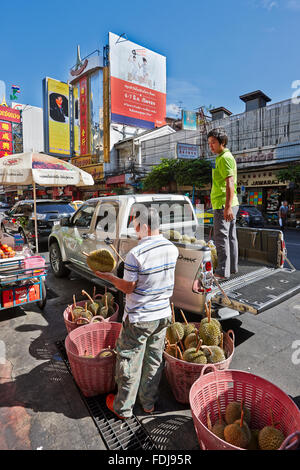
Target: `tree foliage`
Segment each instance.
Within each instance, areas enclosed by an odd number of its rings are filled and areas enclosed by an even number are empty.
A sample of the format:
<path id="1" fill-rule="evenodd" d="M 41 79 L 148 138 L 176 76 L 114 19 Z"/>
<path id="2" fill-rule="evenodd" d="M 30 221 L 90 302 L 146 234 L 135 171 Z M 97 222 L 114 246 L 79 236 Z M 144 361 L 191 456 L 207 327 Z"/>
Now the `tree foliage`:
<path id="1" fill-rule="evenodd" d="M 186 160 L 180 159 L 172 159 L 162 158 L 161 163 L 154 167 L 148 175 L 143 179 L 143 189 L 148 190 L 158 190 L 175 182 L 181 186 L 194 186 L 197 188 L 201 188 L 201 186 L 208 184 L 211 180 L 211 164 L 209 161 L 201 159 Z"/>
<path id="2" fill-rule="evenodd" d="M 296 165 L 289 165 L 288 168 L 282 169 L 277 172 L 276 173 L 278 180 L 283 182 L 286 181 L 294 182 L 296 184 L 300 184 L 300 164 Z"/>

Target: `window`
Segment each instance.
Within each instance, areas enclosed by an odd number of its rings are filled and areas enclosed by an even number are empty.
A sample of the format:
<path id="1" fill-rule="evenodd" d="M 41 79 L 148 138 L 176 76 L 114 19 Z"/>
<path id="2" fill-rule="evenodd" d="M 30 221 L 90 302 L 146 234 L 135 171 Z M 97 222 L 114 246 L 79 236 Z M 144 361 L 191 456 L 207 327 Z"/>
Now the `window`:
<path id="1" fill-rule="evenodd" d="M 91 223 L 92 218 L 95 211 L 95 205 L 86 205 L 81 208 L 78 211 L 74 217 L 73 222 L 74 226 L 81 228 L 89 228 Z"/>
<path id="2" fill-rule="evenodd" d="M 188 222 L 193 221 L 193 215 L 191 207 L 189 203 L 184 201 L 178 201 L 175 200 L 171 201 L 162 201 L 158 203 L 153 202 L 139 203 L 134 204 L 131 209 L 127 225 L 127 227 L 133 227 L 133 221 L 134 217 L 139 217 L 142 209 L 144 207 L 147 209 L 152 207 L 158 210 L 160 218 L 160 225 L 182 222 Z"/>

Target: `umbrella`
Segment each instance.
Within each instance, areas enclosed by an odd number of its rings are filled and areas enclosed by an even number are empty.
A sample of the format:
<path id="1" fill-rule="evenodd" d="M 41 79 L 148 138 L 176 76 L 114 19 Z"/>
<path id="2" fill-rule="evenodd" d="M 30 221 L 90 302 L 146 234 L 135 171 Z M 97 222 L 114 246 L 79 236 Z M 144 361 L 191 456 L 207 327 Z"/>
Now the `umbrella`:
<path id="1" fill-rule="evenodd" d="M 36 183 L 42 187 L 61 186 L 67 186 L 72 185 L 77 186 L 85 186 L 94 185 L 93 177 L 88 173 L 73 165 L 64 160 L 41 153 L 27 152 L 7 156 L 0 158 L 0 184 L 5 185 L 16 185 L 21 186 L 33 185 L 34 215 L 36 246 L 36 250 L 38 253 L 37 219 L 36 216 Z"/>

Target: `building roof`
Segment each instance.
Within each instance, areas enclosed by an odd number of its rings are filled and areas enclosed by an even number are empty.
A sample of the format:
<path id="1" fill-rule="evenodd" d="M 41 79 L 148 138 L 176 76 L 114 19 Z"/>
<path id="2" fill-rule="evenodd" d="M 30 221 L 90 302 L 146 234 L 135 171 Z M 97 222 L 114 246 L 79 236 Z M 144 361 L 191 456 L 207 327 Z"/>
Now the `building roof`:
<path id="1" fill-rule="evenodd" d="M 175 132 L 167 123 L 166 125 L 148 130 L 144 131 L 140 133 L 127 138 L 121 140 L 116 143 L 115 146 L 116 147 L 119 145 L 123 144 L 132 140 L 138 139 L 139 138 L 147 134 L 153 133 L 154 132 L 159 131 L 164 128 L 167 128 L 173 132 L 171 133 Z"/>
<path id="2" fill-rule="evenodd" d="M 260 90 L 258 90 L 239 96 L 239 97 L 242 101 L 246 102 L 259 98 L 259 97 L 264 99 L 267 103 L 268 102 L 272 100 Z"/>
<path id="3" fill-rule="evenodd" d="M 232 112 L 227 109 L 224 107 L 219 107 L 217 108 L 211 109 L 208 111 L 212 114 L 213 114 L 220 111 L 224 111 L 226 114 L 231 115 L 232 115 Z"/>

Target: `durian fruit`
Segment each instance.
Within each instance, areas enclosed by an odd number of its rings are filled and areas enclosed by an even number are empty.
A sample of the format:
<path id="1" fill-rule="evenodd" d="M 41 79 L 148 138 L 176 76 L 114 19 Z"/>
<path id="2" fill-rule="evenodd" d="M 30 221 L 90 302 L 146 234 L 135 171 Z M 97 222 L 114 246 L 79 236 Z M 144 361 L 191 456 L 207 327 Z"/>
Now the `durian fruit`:
<path id="1" fill-rule="evenodd" d="M 106 272 L 110 272 L 114 269 L 116 265 L 116 261 L 115 259 L 109 250 L 105 249 L 100 249 L 90 252 L 87 256 L 87 263 L 91 270 L 94 271 Z"/>
<path id="2" fill-rule="evenodd" d="M 274 424 L 273 414 L 271 409 L 271 417 L 272 425 L 270 426 L 266 426 L 262 429 L 259 432 L 258 436 L 258 440 L 259 448 L 262 450 L 278 450 L 285 438 L 285 437 L 281 431 L 274 426 L 280 423 L 278 423 Z"/>
<path id="3" fill-rule="evenodd" d="M 71 310 L 72 320 L 74 322 L 80 317 L 84 310 L 84 308 L 76 305 L 76 299 L 74 294 L 73 297 L 73 305 Z"/>
<path id="4" fill-rule="evenodd" d="M 166 337 L 170 344 L 174 344 L 183 339 L 184 335 L 184 329 L 183 325 L 179 322 L 175 322 L 174 304 L 173 303 L 171 304 L 172 308 L 172 324 L 167 328 Z"/>
<path id="5" fill-rule="evenodd" d="M 192 347 L 197 347 L 199 340 L 198 334 L 197 331 L 191 333 L 187 336 L 184 339 L 184 345 L 186 349 L 188 349 Z"/>
<path id="6" fill-rule="evenodd" d="M 168 354 L 176 358 L 179 356 L 180 359 L 184 358 L 182 356 L 182 355 L 181 351 L 177 344 L 170 344 L 170 343 L 167 339 L 167 344 L 165 350 Z"/>
<path id="7" fill-rule="evenodd" d="M 251 434 L 251 438 L 249 443 L 247 447 L 247 450 L 259 450 L 258 439 L 259 430 L 257 429 L 250 429 Z"/>
<path id="8" fill-rule="evenodd" d="M 198 330 L 197 329 L 194 324 L 190 323 L 188 323 L 186 318 L 182 310 L 180 308 L 180 312 L 184 320 L 184 326 L 183 324 L 184 330 L 184 338 L 188 336 L 189 334 L 194 332 Z"/>
<path id="9" fill-rule="evenodd" d="M 241 415 L 241 407 L 243 405 L 239 402 L 234 401 L 229 403 L 228 404 L 225 411 L 225 420 L 227 424 L 231 424 L 235 422 Z M 251 419 L 251 414 L 248 408 L 246 408 L 243 404 L 244 420 L 248 424 L 250 423 Z"/>
<path id="10" fill-rule="evenodd" d="M 97 315 L 99 308 L 99 304 L 93 300 L 89 294 L 84 290 L 82 290 L 82 295 L 86 295 L 87 296 L 89 300 L 88 304 L 88 308 L 89 310 L 94 316 Z"/>
<path id="11" fill-rule="evenodd" d="M 165 232 L 164 231 L 164 236 L 168 239 L 172 241 L 180 241 L 182 240 L 182 236 L 181 236 L 180 232 L 179 232 L 175 230 L 169 230 Z"/>
<path id="12" fill-rule="evenodd" d="M 182 242 L 186 244 L 190 244 L 191 243 L 191 239 L 188 235 L 184 234 L 182 237 Z"/>
<path id="13" fill-rule="evenodd" d="M 222 417 L 219 399 L 217 396 L 216 401 L 217 399 L 218 409 L 218 421 L 213 425 L 211 430 L 215 435 L 221 439 L 225 440 L 224 431 L 226 424 Z"/>
<path id="14" fill-rule="evenodd" d="M 207 362 L 210 363 L 218 363 L 223 361 L 226 359 L 224 351 L 221 347 L 217 346 L 203 346 L 203 349 L 205 349 L 205 353 L 207 358 Z M 207 353 L 208 351 L 208 355 Z"/>
<path id="15" fill-rule="evenodd" d="M 216 319 L 211 319 L 211 301 L 209 301 L 209 307 L 205 303 L 205 308 L 207 317 L 201 320 L 199 328 L 199 335 L 205 345 L 209 346 L 214 345 L 218 346 L 220 344 L 222 331 L 220 329 L 219 323 Z"/>
<path id="16" fill-rule="evenodd" d="M 247 424 L 244 420 L 244 411 L 242 407 L 241 415 L 240 419 L 235 420 L 233 424 L 228 424 L 224 429 L 224 436 L 226 441 L 231 444 L 238 447 L 246 449 L 250 442 L 251 438 L 251 433 L 249 428 Z"/>
<path id="17" fill-rule="evenodd" d="M 207 359 L 205 355 L 205 354 L 201 348 L 202 344 L 202 340 L 200 340 L 196 348 L 195 347 L 185 350 L 183 354 L 183 360 L 184 360 L 191 363 L 200 364 L 205 364 L 207 363 Z"/>
<path id="18" fill-rule="evenodd" d="M 79 324 L 83 324 L 87 322 L 84 320 L 87 320 L 89 323 L 93 317 L 93 316 L 92 312 L 89 311 L 87 307 L 87 303 L 85 303 L 85 308 L 81 313 L 79 319 L 78 317 L 76 323 Z"/>
<path id="19" fill-rule="evenodd" d="M 197 241 L 198 240 L 194 237 L 191 237 L 190 239 L 191 243 L 196 243 Z"/>

